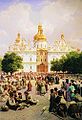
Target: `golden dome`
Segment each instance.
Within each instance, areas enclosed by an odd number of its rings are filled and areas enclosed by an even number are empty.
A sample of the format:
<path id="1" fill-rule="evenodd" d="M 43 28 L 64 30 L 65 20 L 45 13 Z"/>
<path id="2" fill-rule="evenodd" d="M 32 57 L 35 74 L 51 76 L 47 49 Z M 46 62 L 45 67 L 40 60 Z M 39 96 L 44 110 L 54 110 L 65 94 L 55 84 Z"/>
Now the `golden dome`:
<path id="1" fill-rule="evenodd" d="M 19 43 L 20 41 L 20 33 L 17 34 L 16 42 Z"/>
<path id="2" fill-rule="evenodd" d="M 43 33 L 42 25 L 40 23 L 38 26 L 38 32 L 34 37 L 35 42 L 36 41 L 41 40 L 46 40 L 46 37 Z"/>

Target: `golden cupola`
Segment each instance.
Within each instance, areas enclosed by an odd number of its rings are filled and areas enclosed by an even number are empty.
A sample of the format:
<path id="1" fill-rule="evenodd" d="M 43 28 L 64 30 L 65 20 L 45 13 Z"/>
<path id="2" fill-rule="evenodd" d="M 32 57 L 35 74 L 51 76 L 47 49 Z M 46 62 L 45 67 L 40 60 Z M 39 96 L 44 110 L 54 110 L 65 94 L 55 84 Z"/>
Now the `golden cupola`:
<path id="1" fill-rule="evenodd" d="M 45 41 L 46 39 L 46 37 L 43 33 L 42 25 L 40 23 L 38 26 L 38 33 L 34 36 L 34 40 L 37 41 L 41 40 Z"/>
<path id="2" fill-rule="evenodd" d="M 20 37 L 20 33 L 17 34 L 16 43 L 19 43 L 21 41 Z"/>

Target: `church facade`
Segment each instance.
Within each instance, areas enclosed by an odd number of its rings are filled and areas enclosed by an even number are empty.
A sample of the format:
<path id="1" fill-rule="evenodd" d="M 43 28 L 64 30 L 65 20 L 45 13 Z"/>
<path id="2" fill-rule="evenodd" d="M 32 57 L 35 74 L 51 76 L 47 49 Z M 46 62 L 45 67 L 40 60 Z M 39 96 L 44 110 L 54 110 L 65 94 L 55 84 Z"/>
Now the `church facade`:
<path id="1" fill-rule="evenodd" d="M 29 41 L 27 45 L 24 39 L 21 39 L 20 33 L 19 32 L 15 41 L 12 45 L 9 46 L 9 51 L 11 52 L 15 52 L 20 55 L 23 59 L 23 64 L 24 68 L 23 71 L 28 72 L 30 71 L 35 72 L 50 72 L 51 65 L 51 61 L 57 58 L 60 58 L 61 56 L 66 54 L 67 53 L 68 53 L 74 49 L 72 48 L 68 45 L 67 44 L 64 38 L 64 36 L 65 35 L 61 34 L 61 38 L 60 40 L 56 40 L 54 43 L 54 45 L 50 47 L 47 42 L 47 38 L 46 37 L 43 33 L 43 30 L 42 25 L 38 25 L 38 29 L 37 33 L 34 37 L 33 43 L 33 47 L 30 46 L 30 42 Z"/>

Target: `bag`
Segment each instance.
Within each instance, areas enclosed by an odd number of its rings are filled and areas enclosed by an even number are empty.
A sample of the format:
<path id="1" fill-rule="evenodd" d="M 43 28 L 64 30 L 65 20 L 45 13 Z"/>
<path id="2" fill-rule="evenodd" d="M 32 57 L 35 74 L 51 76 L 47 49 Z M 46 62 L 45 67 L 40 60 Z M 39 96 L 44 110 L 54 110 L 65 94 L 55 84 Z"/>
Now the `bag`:
<path id="1" fill-rule="evenodd" d="M 2 106 L 1 107 L 1 111 L 8 111 L 9 110 L 8 106 L 4 105 Z"/>

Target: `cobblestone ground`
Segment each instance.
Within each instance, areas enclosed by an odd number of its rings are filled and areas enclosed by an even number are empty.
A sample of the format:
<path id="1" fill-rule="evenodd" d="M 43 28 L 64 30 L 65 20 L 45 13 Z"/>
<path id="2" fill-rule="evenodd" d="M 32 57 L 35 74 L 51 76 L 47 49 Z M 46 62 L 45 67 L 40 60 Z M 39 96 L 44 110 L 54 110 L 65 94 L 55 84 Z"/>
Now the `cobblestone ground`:
<path id="1" fill-rule="evenodd" d="M 31 95 L 32 93 L 33 98 L 35 98 L 39 100 L 38 104 L 36 105 L 31 106 L 28 108 L 24 108 L 26 109 L 16 111 L 10 110 L 7 112 L 0 112 L 0 120 L 59 120 L 64 118 L 61 118 L 60 118 L 48 112 L 49 104 L 49 92 L 44 96 L 42 96 L 36 95 L 36 91 L 34 85 L 35 84 L 33 81 L 33 89 Z M 46 109 L 42 115 L 42 110 L 45 105 Z M 51 86 L 49 87 L 52 88 L 55 86 L 53 85 Z M 69 118 L 65 118 L 67 120 L 69 120 Z"/>

